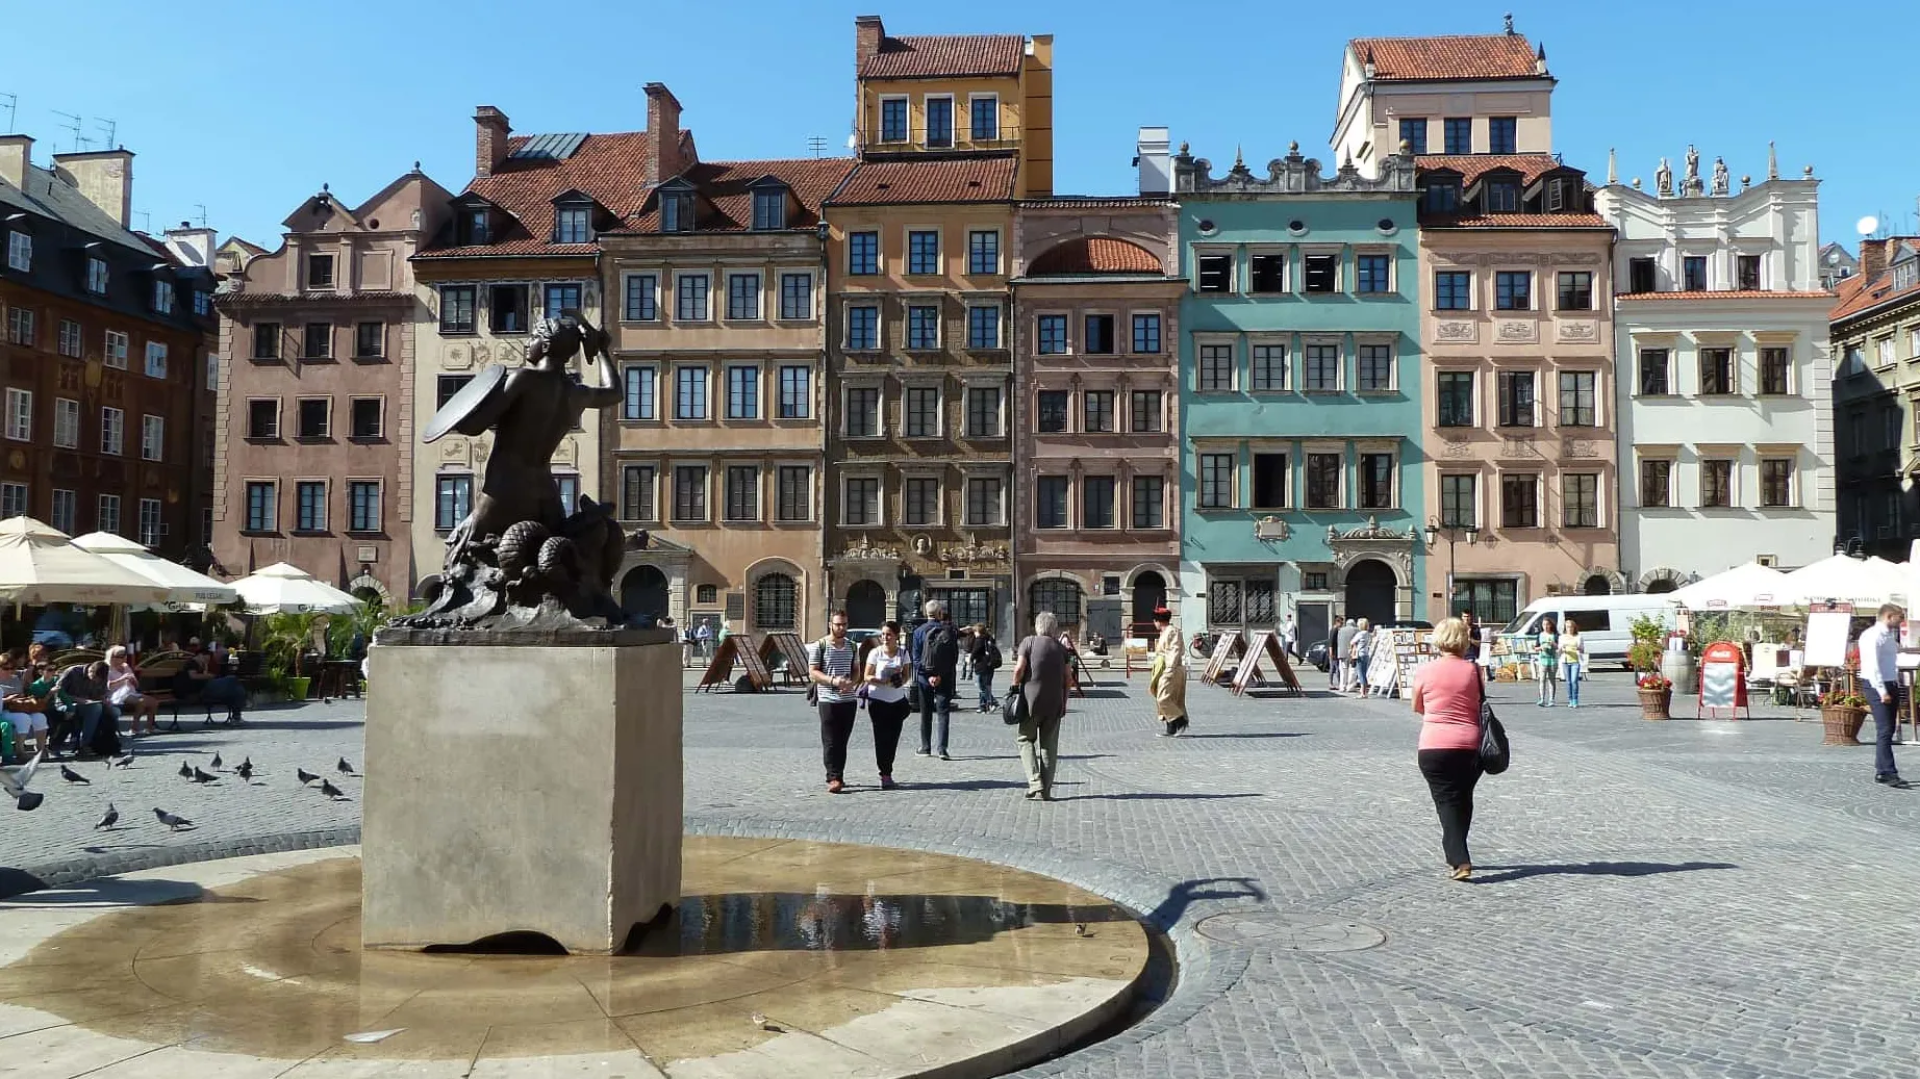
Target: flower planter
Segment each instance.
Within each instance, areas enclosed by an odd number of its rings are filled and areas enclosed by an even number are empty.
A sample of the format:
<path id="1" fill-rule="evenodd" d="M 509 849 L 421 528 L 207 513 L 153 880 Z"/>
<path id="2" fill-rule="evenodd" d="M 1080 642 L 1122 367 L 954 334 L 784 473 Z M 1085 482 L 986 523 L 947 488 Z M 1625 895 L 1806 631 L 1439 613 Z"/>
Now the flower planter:
<path id="1" fill-rule="evenodd" d="M 1859 745 L 1858 735 L 1863 725 L 1866 714 L 1864 710 L 1846 706 L 1822 706 L 1821 713 L 1824 729 L 1823 745 L 1836 746 Z"/>
<path id="2" fill-rule="evenodd" d="M 1641 688 L 1637 689 L 1640 701 L 1643 719 L 1652 720 L 1666 720 L 1670 718 L 1670 708 L 1673 692 L 1671 687 L 1657 689 L 1649 688 Z"/>
<path id="3" fill-rule="evenodd" d="M 289 677 L 286 681 L 287 698 L 294 701 L 303 701 L 307 699 L 311 684 L 311 677 Z"/>

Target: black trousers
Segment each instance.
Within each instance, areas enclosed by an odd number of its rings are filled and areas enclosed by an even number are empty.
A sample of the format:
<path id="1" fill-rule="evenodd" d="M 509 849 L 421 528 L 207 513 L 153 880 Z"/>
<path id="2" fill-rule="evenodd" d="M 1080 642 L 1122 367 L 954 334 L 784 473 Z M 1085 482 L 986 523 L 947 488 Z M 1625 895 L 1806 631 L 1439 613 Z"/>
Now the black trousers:
<path id="1" fill-rule="evenodd" d="M 820 702 L 818 706 L 825 771 L 827 780 L 843 779 L 849 741 L 857 719 L 859 701 L 849 700 L 842 702 Z"/>
<path id="2" fill-rule="evenodd" d="M 1418 751 L 1418 763 L 1429 787 L 1443 833 L 1443 847 L 1448 866 L 1456 868 L 1471 863 L 1468 847 L 1468 838 L 1473 816 L 1473 790 L 1482 773 L 1478 749 L 1426 749 Z"/>
<path id="3" fill-rule="evenodd" d="M 892 773 L 899 741 L 906 721 L 911 711 L 909 701 L 904 698 L 898 701 L 869 700 L 867 705 L 872 727 L 877 769 L 880 775 L 889 777 Z"/>

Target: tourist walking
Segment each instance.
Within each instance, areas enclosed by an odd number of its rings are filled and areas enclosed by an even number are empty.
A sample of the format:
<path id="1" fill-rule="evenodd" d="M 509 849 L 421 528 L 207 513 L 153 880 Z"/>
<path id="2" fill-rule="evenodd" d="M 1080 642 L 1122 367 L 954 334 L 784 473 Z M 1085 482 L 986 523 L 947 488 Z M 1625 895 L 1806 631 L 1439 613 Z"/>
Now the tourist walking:
<path id="1" fill-rule="evenodd" d="M 1298 650 L 1298 629 L 1293 614 L 1289 613 L 1278 630 L 1278 634 L 1283 651 L 1296 659 L 1300 658 Z"/>
<path id="2" fill-rule="evenodd" d="M 915 663 L 914 678 L 920 693 L 920 747 L 917 753 L 922 756 L 936 756 L 943 761 L 951 759 L 948 753 L 949 725 L 959 657 L 958 639 L 944 603 L 938 600 L 927 601 L 923 609 L 927 621 L 914 631 L 911 653 Z"/>
<path id="3" fill-rule="evenodd" d="M 1324 646 L 1329 682 L 1329 690 L 1335 692 L 1341 688 L 1340 675 L 1342 668 L 1339 661 L 1338 640 L 1339 634 L 1345 623 L 1345 618 L 1336 616 L 1332 621 Z"/>
<path id="4" fill-rule="evenodd" d="M 695 646 L 695 654 L 698 659 L 707 660 L 712 659 L 712 647 L 714 632 L 710 622 L 701 621 L 694 630 Z"/>
<path id="5" fill-rule="evenodd" d="M 992 686 L 994 675 L 1003 662 L 1001 652 L 988 627 L 984 623 L 973 626 L 970 640 L 969 657 L 971 668 L 979 690 L 978 710 L 984 713 L 998 709 L 998 700 L 994 695 Z"/>
<path id="6" fill-rule="evenodd" d="M 892 773 L 902 729 L 910 710 L 906 686 L 911 674 L 911 662 L 901 642 L 901 627 L 897 621 L 886 621 L 879 642 L 868 651 L 864 666 L 864 692 L 873 734 L 876 763 L 882 790 L 896 789 Z"/>
<path id="7" fill-rule="evenodd" d="M 1897 714 L 1899 630 L 1905 612 L 1897 604 L 1882 604 L 1874 623 L 1858 637 L 1859 680 L 1876 724 L 1874 769 L 1876 782 L 1898 789 L 1906 789 L 1911 785 L 1899 776 L 1892 747 L 1898 726 Z"/>
<path id="8" fill-rule="evenodd" d="M 857 719 L 859 682 L 855 677 L 855 646 L 847 636 L 848 621 L 846 611 L 833 612 L 830 621 L 830 636 L 815 643 L 810 658 L 810 678 L 815 686 L 827 790 L 835 795 L 844 789 L 844 773 L 848 744 Z"/>
<path id="9" fill-rule="evenodd" d="M 1179 629 L 1172 626 L 1169 608 L 1157 607 L 1152 616 L 1158 635 L 1155 655 L 1149 681 L 1149 690 L 1155 701 L 1156 716 L 1162 724 L 1161 737 L 1177 736 L 1189 726 L 1186 703 L 1187 663 Z"/>
<path id="10" fill-rule="evenodd" d="M 1579 708 L 1580 687 L 1586 666 L 1586 657 L 1583 641 L 1576 621 L 1569 618 L 1562 627 L 1558 643 L 1561 680 L 1565 683 L 1568 708 Z"/>
<path id="11" fill-rule="evenodd" d="M 1358 621 L 1343 623 L 1336 635 L 1338 667 L 1340 674 L 1338 685 L 1340 692 L 1351 692 L 1354 686 L 1353 665 L 1351 653 L 1353 640 L 1359 631 Z"/>
<path id="12" fill-rule="evenodd" d="M 1363 618 L 1357 621 L 1357 630 L 1353 638 L 1352 653 L 1355 667 L 1358 696 L 1364 699 L 1370 695 L 1370 686 L 1368 680 L 1368 674 L 1374 642 L 1374 636 L 1371 629 L 1370 620 Z"/>
<path id="13" fill-rule="evenodd" d="M 1059 728 L 1067 704 L 1067 650 L 1056 637 L 1057 619 L 1053 612 L 1041 612 L 1035 618 L 1033 635 L 1023 639 L 1017 647 L 1012 692 L 1024 693 L 1029 715 L 1017 728 L 1017 743 L 1027 779 L 1026 799 L 1050 801 L 1056 771 Z"/>
<path id="14" fill-rule="evenodd" d="M 1473 792 L 1482 771 L 1480 758 L 1481 714 L 1484 691 L 1477 668 L 1464 658 L 1469 635 L 1464 621 L 1449 617 L 1434 630 L 1430 642 L 1439 656 L 1419 668 L 1413 679 L 1411 708 L 1422 719 L 1416 762 L 1427 783 L 1441 825 L 1444 853 L 1453 880 L 1468 880 L 1472 870 L 1468 841 L 1474 811 Z"/>
<path id="15" fill-rule="evenodd" d="M 1534 663 L 1537 680 L 1537 707 L 1555 707 L 1557 673 L 1559 660 L 1558 639 L 1553 618 L 1549 617 L 1542 620 L 1541 628 L 1536 637 Z"/>

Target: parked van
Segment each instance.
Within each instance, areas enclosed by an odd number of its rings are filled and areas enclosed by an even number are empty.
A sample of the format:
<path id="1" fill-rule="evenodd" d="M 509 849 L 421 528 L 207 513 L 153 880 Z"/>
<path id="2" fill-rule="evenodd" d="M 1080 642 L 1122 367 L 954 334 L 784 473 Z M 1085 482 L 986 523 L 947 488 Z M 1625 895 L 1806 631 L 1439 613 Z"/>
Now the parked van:
<path id="1" fill-rule="evenodd" d="M 1670 628 L 1674 625 L 1676 606 L 1660 593 L 1600 596 L 1572 595 L 1546 597 L 1532 602 L 1501 631 L 1502 635 L 1538 633 L 1543 619 L 1551 616 L 1558 630 L 1571 618 L 1578 627 L 1590 662 L 1620 662 L 1624 667 L 1632 641 L 1631 627 L 1636 618 L 1649 617 Z"/>

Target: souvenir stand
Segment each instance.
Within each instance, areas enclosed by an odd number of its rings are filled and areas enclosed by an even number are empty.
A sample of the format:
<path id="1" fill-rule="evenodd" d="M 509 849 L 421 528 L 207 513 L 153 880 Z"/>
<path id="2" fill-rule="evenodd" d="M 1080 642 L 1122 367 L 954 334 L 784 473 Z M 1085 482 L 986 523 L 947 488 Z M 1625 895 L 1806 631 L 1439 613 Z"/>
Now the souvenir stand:
<path id="1" fill-rule="evenodd" d="M 1375 630 L 1375 643 L 1368 671 L 1368 686 L 1383 693 L 1404 697 L 1410 696 L 1412 678 L 1417 669 L 1433 658 L 1430 639 L 1422 639 L 1420 631 L 1410 628 Z"/>
<path id="2" fill-rule="evenodd" d="M 1537 638 L 1530 634 L 1496 634 L 1491 647 L 1495 680 L 1505 682 L 1533 682 L 1538 677 L 1533 665 L 1537 648 Z"/>
<path id="3" fill-rule="evenodd" d="M 1696 705 L 1696 718 L 1716 718 L 1709 713 L 1723 709 L 1728 710 L 1730 719 L 1738 719 L 1740 710 L 1747 709 L 1747 718 L 1751 719 L 1746 682 L 1746 657 L 1741 647 L 1731 642 L 1721 641 L 1710 645 L 1703 651 L 1698 675 L 1699 693 Z"/>
<path id="4" fill-rule="evenodd" d="M 1809 606 L 1807 627 L 1797 680 L 1801 690 L 1796 699 L 1796 719 L 1800 708 L 1811 702 L 1815 704 L 1828 689 L 1840 687 L 1853 692 L 1854 680 L 1848 664 L 1851 625 L 1854 609 L 1852 603 L 1816 603 Z"/>

